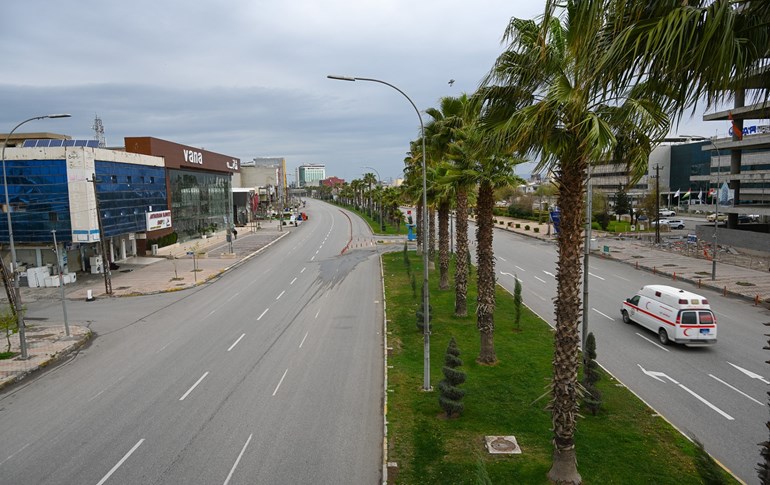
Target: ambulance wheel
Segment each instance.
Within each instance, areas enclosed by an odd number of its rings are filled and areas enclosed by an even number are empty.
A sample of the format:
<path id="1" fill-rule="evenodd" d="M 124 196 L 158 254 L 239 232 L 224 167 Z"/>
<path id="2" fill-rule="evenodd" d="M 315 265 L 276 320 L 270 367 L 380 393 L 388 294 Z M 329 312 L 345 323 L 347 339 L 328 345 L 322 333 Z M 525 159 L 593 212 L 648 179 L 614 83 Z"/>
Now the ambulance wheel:
<path id="1" fill-rule="evenodd" d="M 667 333 L 665 329 L 661 328 L 658 333 L 659 337 L 659 340 L 662 345 L 668 345 L 670 342 Z"/>
<path id="2" fill-rule="evenodd" d="M 625 311 L 622 311 L 622 316 L 623 322 L 627 324 L 631 324 L 632 322 L 632 321 L 629 316 L 627 311 L 623 310 Z"/>

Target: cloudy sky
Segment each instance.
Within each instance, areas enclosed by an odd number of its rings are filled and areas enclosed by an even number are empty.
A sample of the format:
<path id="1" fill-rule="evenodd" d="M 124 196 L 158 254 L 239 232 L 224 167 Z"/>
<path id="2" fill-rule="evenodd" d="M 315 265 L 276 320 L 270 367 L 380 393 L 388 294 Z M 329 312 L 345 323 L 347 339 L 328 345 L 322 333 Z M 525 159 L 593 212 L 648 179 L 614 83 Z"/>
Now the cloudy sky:
<path id="1" fill-rule="evenodd" d="M 0 32 L 0 55 L 4 61 L 0 82 L 0 132 L 7 132 L 17 123 L 32 116 L 64 112 L 73 118 L 30 122 L 18 131 L 63 133 L 76 138 L 94 138 L 94 116 L 102 118 L 107 146 L 122 146 L 125 136 L 152 136 L 248 160 L 264 156 L 285 156 L 290 173 L 301 163 L 325 163 L 328 174 L 351 180 L 374 168 L 384 180 L 400 176 L 409 142 L 419 135 L 419 121 L 411 105 L 396 91 L 377 83 L 332 81 L 325 77 L 330 74 L 377 78 L 392 83 L 409 95 L 420 110 L 437 106 L 440 97 L 474 92 L 502 49 L 500 39 L 510 17 L 534 18 L 542 12 L 543 0 L 412 1 L 400 0 L 236 0 L 226 1 L 136 0 L 129 2 L 97 0 L 29 0 L 4 3 Z M 719 127 L 699 121 L 699 115 L 678 128 L 680 134 L 712 136 Z"/>

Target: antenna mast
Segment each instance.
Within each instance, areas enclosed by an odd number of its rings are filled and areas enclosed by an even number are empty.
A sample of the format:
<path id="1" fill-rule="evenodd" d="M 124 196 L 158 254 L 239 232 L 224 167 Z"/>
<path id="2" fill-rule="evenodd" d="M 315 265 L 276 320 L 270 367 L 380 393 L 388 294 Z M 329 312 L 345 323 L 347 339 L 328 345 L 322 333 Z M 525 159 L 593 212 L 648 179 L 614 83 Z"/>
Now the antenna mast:
<path id="1" fill-rule="evenodd" d="M 98 142 L 98 148 L 106 148 L 106 143 L 104 133 L 104 129 L 102 121 L 100 117 L 96 113 L 94 123 L 92 127 L 95 133 L 95 138 Z"/>

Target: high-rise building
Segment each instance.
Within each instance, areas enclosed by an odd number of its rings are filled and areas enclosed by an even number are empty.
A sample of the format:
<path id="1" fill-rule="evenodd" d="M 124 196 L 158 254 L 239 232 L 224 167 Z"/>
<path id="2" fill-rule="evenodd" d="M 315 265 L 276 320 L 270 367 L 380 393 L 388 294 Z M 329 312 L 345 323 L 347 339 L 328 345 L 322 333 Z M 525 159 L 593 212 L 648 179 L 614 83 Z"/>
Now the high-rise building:
<path id="1" fill-rule="evenodd" d="M 298 179 L 297 184 L 299 187 L 312 186 L 318 186 L 321 180 L 326 179 L 325 165 L 321 164 L 303 164 L 298 167 Z"/>

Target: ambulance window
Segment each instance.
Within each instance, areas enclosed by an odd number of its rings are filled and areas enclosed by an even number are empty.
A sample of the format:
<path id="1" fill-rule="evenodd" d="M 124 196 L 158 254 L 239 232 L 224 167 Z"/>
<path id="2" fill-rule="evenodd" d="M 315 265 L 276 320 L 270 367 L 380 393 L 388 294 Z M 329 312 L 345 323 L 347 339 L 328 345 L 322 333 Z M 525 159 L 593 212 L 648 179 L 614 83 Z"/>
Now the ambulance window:
<path id="1" fill-rule="evenodd" d="M 640 297 L 639 295 L 636 295 L 630 299 L 630 303 L 634 305 L 638 305 Z"/>
<path id="2" fill-rule="evenodd" d="M 696 312 L 692 311 L 683 311 L 681 314 L 681 318 L 680 323 L 682 324 L 689 325 L 693 325 L 697 324 L 697 319 Z"/>
<path id="3" fill-rule="evenodd" d="M 711 312 L 703 311 L 697 313 L 699 313 L 700 324 L 703 324 L 710 325 L 714 323 L 714 318 Z"/>

